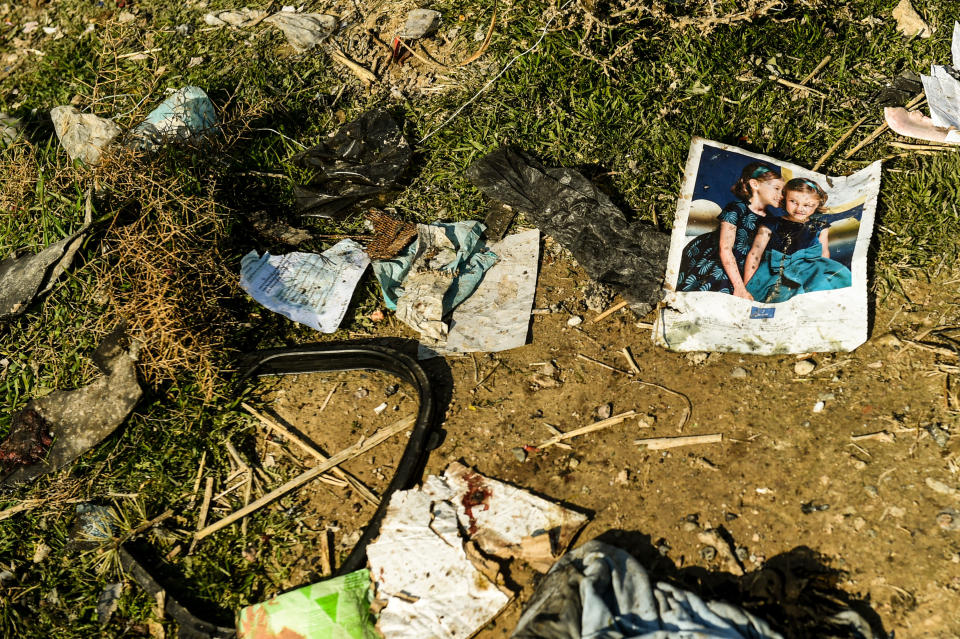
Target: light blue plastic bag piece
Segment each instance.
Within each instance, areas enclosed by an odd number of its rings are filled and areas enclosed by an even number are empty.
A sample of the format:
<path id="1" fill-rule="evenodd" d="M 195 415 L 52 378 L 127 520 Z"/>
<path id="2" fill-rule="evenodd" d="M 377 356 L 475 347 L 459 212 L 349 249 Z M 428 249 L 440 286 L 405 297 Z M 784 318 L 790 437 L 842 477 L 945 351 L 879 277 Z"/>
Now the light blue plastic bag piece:
<path id="1" fill-rule="evenodd" d="M 151 112 L 143 122 L 131 131 L 129 145 L 138 150 L 151 150 L 166 143 L 191 140 L 213 130 L 217 125 L 217 119 L 213 104 L 205 92 L 198 87 L 188 86 L 173 93 Z"/>
<path id="2" fill-rule="evenodd" d="M 441 269 L 459 274 L 455 276 L 443 299 L 444 314 L 448 313 L 473 293 L 479 285 L 485 272 L 496 263 L 497 255 L 488 249 L 482 238 L 486 228 L 483 223 L 475 221 L 452 223 L 440 223 L 432 225 L 443 228 L 445 234 L 456 250 L 456 258 Z M 402 283 L 410 269 L 418 248 L 418 240 L 414 240 L 410 246 L 395 258 L 373 262 L 373 269 L 382 290 L 385 304 L 388 309 L 395 311 L 398 297 L 402 294 Z"/>

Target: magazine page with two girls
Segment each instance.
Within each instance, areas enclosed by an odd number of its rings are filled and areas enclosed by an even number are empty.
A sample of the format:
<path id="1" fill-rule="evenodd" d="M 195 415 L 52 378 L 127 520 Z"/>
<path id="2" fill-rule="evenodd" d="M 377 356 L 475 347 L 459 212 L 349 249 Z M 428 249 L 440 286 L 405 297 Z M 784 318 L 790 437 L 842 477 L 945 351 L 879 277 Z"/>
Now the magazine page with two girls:
<path id="1" fill-rule="evenodd" d="M 665 282 L 666 293 L 660 307 L 653 338 L 660 345 L 679 351 L 728 351 L 764 354 L 851 350 L 867 340 L 868 322 L 866 258 L 876 210 L 881 166 L 879 161 L 847 177 L 826 176 L 776 159 L 697 137 L 692 142 L 674 223 Z"/>

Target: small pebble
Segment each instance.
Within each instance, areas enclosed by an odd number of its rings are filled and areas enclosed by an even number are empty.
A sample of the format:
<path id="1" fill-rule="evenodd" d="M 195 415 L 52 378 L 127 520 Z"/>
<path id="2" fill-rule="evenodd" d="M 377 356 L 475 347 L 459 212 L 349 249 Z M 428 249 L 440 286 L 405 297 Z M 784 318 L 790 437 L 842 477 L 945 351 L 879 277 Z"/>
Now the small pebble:
<path id="1" fill-rule="evenodd" d="M 747 561 L 750 555 L 749 551 L 744 547 L 737 547 L 735 552 L 738 559 L 742 562 Z"/>
<path id="2" fill-rule="evenodd" d="M 823 411 L 825 406 L 825 402 L 821 400 L 817 401 L 813 407 L 812 412 L 817 413 L 819 413 Z"/>
<path id="3" fill-rule="evenodd" d="M 583 323 L 583 318 L 580 316 L 572 316 L 567 320 L 567 325 L 571 327 L 576 327 Z"/>
<path id="4" fill-rule="evenodd" d="M 580 461 L 578 458 L 571 456 L 568 461 L 568 465 L 570 469 L 576 468 L 580 465 Z"/>
<path id="5" fill-rule="evenodd" d="M 872 485 L 864 485 L 864 489 L 867 494 L 872 497 L 878 497 L 878 490 L 876 486 Z"/>
<path id="6" fill-rule="evenodd" d="M 511 447 L 511 452 L 514 456 L 518 462 L 525 462 L 527 458 L 527 452 L 521 447 Z"/>
<path id="7" fill-rule="evenodd" d="M 354 394 L 354 398 L 360 399 L 364 398 L 368 396 L 369 392 L 366 388 L 361 387 L 356 390 Z"/>
<path id="8" fill-rule="evenodd" d="M 726 512 L 725 515 L 725 520 L 729 522 L 738 519 L 739 515 L 735 513 L 731 512 Z"/>
<path id="9" fill-rule="evenodd" d="M 686 358 L 691 364 L 698 365 L 702 364 L 707 361 L 709 357 L 709 353 L 705 352 L 690 352 L 686 354 Z"/>
<path id="10" fill-rule="evenodd" d="M 695 523 L 690 521 L 684 521 L 682 528 L 685 532 L 693 532 L 699 530 L 699 526 Z"/>
<path id="11" fill-rule="evenodd" d="M 717 552 L 715 548 L 711 546 L 705 546 L 700 549 L 699 553 L 702 559 L 706 561 L 712 561 L 716 558 Z"/>
<path id="12" fill-rule="evenodd" d="M 615 480 L 617 484 L 622 485 L 626 485 L 629 481 L 629 471 L 626 469 L 622 469 L 618 474 Z"/>
<path id="13" fill-rule="evenodd" d="M 811 422 L 808 420 L 806 420 L 801 423 L 801 427 L 806 428 L 810 428 L 811 426 Z"/>
<path id="14" fill-rule="evenodd" d="M 941 448 L 943 448 L 947 446 L 950 436 L 949 432 L 941 426 L 937 424 L 929 424 L 925 429 L 937 445 Z"/>
<path id="15" fill-rule="evenodd" d="M 602 420 L 607 419 L 612 415 L 612 403 L 607 403 L 600 406 L 595 409 L 595 416 L 598 420 Z"/>
<path id="16" fill-rule="evenodd" d="M 748 377 L 748 373 L 746 369 L 738 366 L 732 369 L 731 374 L 731 378 L 744 378 Z"/>
<path id="17" fill-rule="evenodd" d="M 800 376 L 808 375 L 813 372 L 816 368 L 815 362 L 809 359 L 805 359 L 796 362 L 794 368 L 796 374 Z"/>
<path id="18" fill-rule="evenodd" d="M 385 411 L 387 409 L 388 405 L 385 401 L 384 403 L 382 403 L 378 406 L 374 408 L 374 412 L 378 415 Z"/>
<path id="19" fill-rule="evenodd" d="M 831 392 L 825 392 L 818 395 L 818 400 L 825 401 L 823 402 L 829 401 L 833 401 L 836 399 L 836 395 Z"/>
<path id="20" fill-rule="evenodd" d="M 953 509 L 945 509 L 938 514 L 936 518 L 937 523 L 942 529 L 951 531 L 960 530 L 960 513 Z"/>
<path id="21" fill-rule="evenodd" d="M 399 391 L 399 384 L 388 385 L 384 390 L 385 396 L 389 397 L 395 394 Z"/>

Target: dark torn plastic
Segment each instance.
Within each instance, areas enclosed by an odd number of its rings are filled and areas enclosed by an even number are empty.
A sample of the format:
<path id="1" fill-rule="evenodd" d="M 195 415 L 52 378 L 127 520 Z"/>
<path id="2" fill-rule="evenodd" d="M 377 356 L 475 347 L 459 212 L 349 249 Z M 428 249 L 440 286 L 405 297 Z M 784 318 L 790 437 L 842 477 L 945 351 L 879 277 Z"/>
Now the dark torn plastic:
<path id="1" fill-rule="evenodd" d="M 576 170 L 564 168 L 547 168 L 528 154 L 511 148 L 501 148 L 481 158 L 467 169 L 467 178 L 487 196 L 511 207 L 525 212 L 544 233 L 550 235 L 568 249 L 592 278 L 617 290 L 637 313 L 646 315 L 659 301 L 669 247 L 670 236 L 647 224 L 629 221 L 607 196 Z"/>
<path id="2" fill-rule="evenodd" d="M 11 319 L 23 313 L 36 298 L 48 292 L 70 263 L 86 235 L 86 228 L 49 246 L 38 253 L 22 255 L 18 257 L 10 257 L 0 262 L 0 321 Z"/>
<path id="3" fill-rule="evenodd" d="M 294 157 L 294 161 L 303 167 L 316 169 L 317 173 L 306 185 L 294 187 L 294 195 L 297 208 L 301 215 L 339 220 L 343 220 L 357 207 L 368 205 L 382 206 L 392 198 L 399 187 L 397 182 L 410 163 L 412 152 L 398 125 L 386 111 L 377 109 L 367 112 L 354 121 L 346 124 L 324 141 Z"/>
<path id="4" fill-rule="evenodd" d="M 887 107 L 904 107 L 910 100 L 923 91 L 923 86 L 919 75 L 909 70 L 894 78 L 891 83 L 880 90 L 874 100 L 878 106 Z"/>
<path id="5" fill-rule="evenodd" d="M 3 485 L 31 481 L 41 475 L 58 469 L 73 461 L 111 434 L 129 415 L 141 395 L 133 357 L 114 343 L 120 337 L 114 334 L 104 340 L 111 343 L 98 349 L 100 366 L 105 375 L 88 385 L 75 390 L 53 392 L 43 397 L 31 400 L 23 411 L 13 416 L 14 423 L 30 412 L 36 413 L 48 426 L 53 435 L 53 442 L 44 460 L 16 469 L 1 480 Z"/>

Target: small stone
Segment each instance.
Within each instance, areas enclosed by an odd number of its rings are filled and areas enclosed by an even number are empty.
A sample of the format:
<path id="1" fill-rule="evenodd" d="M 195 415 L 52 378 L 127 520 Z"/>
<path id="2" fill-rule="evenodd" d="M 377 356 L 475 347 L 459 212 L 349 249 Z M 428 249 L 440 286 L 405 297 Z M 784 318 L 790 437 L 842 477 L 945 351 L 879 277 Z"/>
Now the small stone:
<path id="1" fill-rule="evenodd" d="M 879 337 L 874 340 L 877 345 L 880 346 L 898 349 L 902 347 L 902 341 L 892 333 L 888 333 Z"/>
<path id="2" fill-rule="evenodd" d="M 950 436 L 950 432 L 938 424 L 931 424 L 924 427 L 934 441 L 940 448 L 944 448 L 947 446 Z"/>
<path id="3" fill-rule="evenodd" d="M 361 387 L 356 390 L 353 394 L 355 398 L 360 399 L 367 397 L 369 393 L 368 389 Z"/>
<path id="4" fill-rule="evenodd" d="M 876 486 L 872 485 L 864 485 L 864 489 L 867 494 L 872 497 L 878 497 L 878 490 Z"/>
<path id="5" fill-rule="evenodd" d="M 546 376 L 554 376 L 557 372 L 557 368 L 551 363 L 545 363 L 539 370 L 539 374 Z"/>
<path id="6" fill-rule="evenodd" d="M 583 323 L 583 317 L 575 315 L 571 317 L 567 320 L 567 326 L 572 327 L 578 326 Z"/>
<path id="7" fill-rule="evenodd" d="M 612 403 L 607 403 L 600 406 L 595 409 L 595 417 L 599 420 L 604 420 L 609 418 L 612 414 Z"/>
<path id="8" fill-rule="evenodd" d="M 816 369 L 816 365 L 814 361 L 809 359 L 805 359 L 796 362 L 794 368 L 795 373 L 799 376 L 805 376 L 810 374 Z"/>
<path id="9" fill-rule="evenodd" d="M 716 558 L 717 552 L 715 548 L 711 546 L 703 546 L 699 551 L 701 558 L 708 562 L 712 561 Z"/>
<path id="10" fill-rule="evenodd" d="M 806 420 L 801 423 L 801 427 L 806 428 L 810 428 L 811 426 L 811 422 L 808 420 Z"/>
<path id="11" fill-rule="evenodd" d="M 905 517 L 906 511 L 904 508 L 896 506 L 891 506 L 888 511 L 891 516 L 899 519 Z"/>
<path id="12" fill-rule="evenodd" d="M 832 401 L 836 400 L 836 395 L 831 392 L 826 392 L 818 394 L 818 400 L 826 402 L 828 401 Z"/>
<path id="13" fill-rule="evenodd" d="M 615 480 L 616 483 L 620 485 L 626 485 L 629 481 L 629 471 L 626 469 L 622 469 L 618 474 Z"/>
<path id="14" fill-rule="evenodd" d="M 514 447 L 510 449 L 512 454 L 513 454 L 517 461 L 522 463 L 526 461 L 527 457 L 527 452 L 521 447 Z"/>
<path id="15" fill-rule="evenodd" d="M 853 456 L 852 461 L 853 466 L 857 470 L 865 470 L 868 466 L 866 462 L 858 458 L 854 457 Z"/>
<path id="16" fill-rule="evenodd" d="M 709 357 L 709 353 L 705 352 L 690 352 L 686 354 L 686 358 L 691 364 L 696 365 L 700 365 L 707 361 Z"/>
<path id="17" fill-rule="evenodd" d="M 745 368 L 737 366 L 739 367 L 734 367 L 731 371 L 731 378 L 745 378 L 749 376 L 748 372 Z"/>
<path id="18" fill-rule="evenodd" d="M 568 461 L 568 464 L 569 468 L 573 469 L 577 468 L 580 464 L 581 463 L 579 459 L 577 457 L 571 456 Z"/>
<path id="19" fill-rule="evenodd" d="M 945 509 L 939 513 L 936 517 L 937 524 L 944 530 L 960 530 L 960 513 L 953 509 Z"/>
<path id="20" fill-rule="evenodd" d="M 748 550 L 744 547 L 737 547 L 735 553 L 738 559 L 742 562 L 748 561 L 750 554 Z"/>
<path id="21" fill-rule="evenodd" d="M 46 559 L 51 552 L 51 548 L 41 541 L 36 547 L 35 552 L 33 559 L 33 563 L 39 563 Z"/>
<path id="22" fill-rule="evenodd" d="M 662 539 L 655 547 L 662 556 L 666 556 L 669 552 L 671 548 L 667 542 Z"/>
<path id="23" fill-rule="evenodd" d="M 389 405 L 385 402 L 374 408 L 374 412 L 378 415 L 385 411 Z"/>
<path id="24" fill-rule="evenodd" d="M 682 529 L 686 532 L 693 532 L 699 530 L 699 527 L 697 523 L 689 521 L 685 521 L 682 526 Z"/>
<path id="25" fill-rule="evenodd" d="M 587 485 L 583 485 L 581 489 L 581 493 L 584 495 L 588 495 L 591 493 L 591 489 Z"/>
<path id="26" fill-rule="evenodd" d="M 815 403 L 812 409 L 812 412 L 817 413 L 819 413 L 823 411 L 825 407 L 825 402 L 821 400 Z"/>
<path id="27" fill-rule="evenodd" d="M 384 390 L 385 397 L 389 397 L 395 394 L 399 391 L 399 384 L 388 385 Z"/>
<path id="28" fill-rule="evenodd" d="M 855 530 L 859 532 L 864 528 L 866 524 L 866 520 L 862 517 L 857 517 L 853 522 L 853 526 Z"/>
<path id="29" fill-rule="evenodd" d="M 739 515 L 735 513 L 731 512 L 726 512 L 724 516 L 725 517 L 725 521 L 729 522 L 738 519 Z"/>

